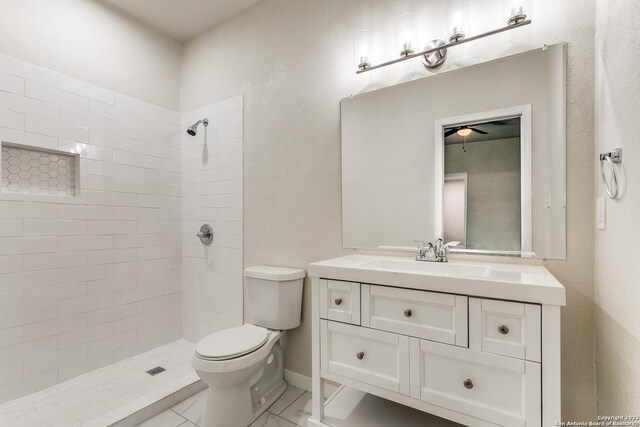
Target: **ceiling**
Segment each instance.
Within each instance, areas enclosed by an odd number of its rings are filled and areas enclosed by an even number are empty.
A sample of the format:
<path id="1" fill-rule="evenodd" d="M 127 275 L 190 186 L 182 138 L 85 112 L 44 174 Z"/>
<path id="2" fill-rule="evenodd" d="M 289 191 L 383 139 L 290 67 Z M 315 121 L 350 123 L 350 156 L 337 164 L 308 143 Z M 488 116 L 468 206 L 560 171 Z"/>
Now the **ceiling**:
<path id="1" fill-rule="evenodd" d="M 203 33 L 257 2 L 259 0 L 101 0 L 107 3 L 178 41 L 185 42 Z"/>
<path id="2" fill-rule="evenodd" d="M 476 128 L 489 133 L 486 135 L 480 134 L 473 132 L 467 137 L 466 142 L 468 143 L 473 142 L 511 138 L 520 137 L 520 118 L 514 118 L 507 120 L 502 120 L 498 121 L 499 124 L 492 122 L 483 123 L 470 125 L 470 127 Z M 445 138 L 445 145 L 464 143 L 464 138 L 455 133 Z M 450 128 L 446 128 L 445 131 L 449 129 Z"/>

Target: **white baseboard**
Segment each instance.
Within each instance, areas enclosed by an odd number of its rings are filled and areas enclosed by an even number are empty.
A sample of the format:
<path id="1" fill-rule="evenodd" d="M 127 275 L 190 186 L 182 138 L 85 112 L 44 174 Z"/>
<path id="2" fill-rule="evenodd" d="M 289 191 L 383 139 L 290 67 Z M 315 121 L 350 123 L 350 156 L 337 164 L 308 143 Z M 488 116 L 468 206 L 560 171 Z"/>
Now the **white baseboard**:
<path id="1" fill-rule="evenodd" d="M 306 391 L 311 392 L 312 388 L 312 381 L 311 377 L 306 376 L 286 369 L 284 371 L 284 378 L 287 383 L 293 386 L 297 387 Z M 337 390 L 339 386 L 334 385 L 325 383 L 324 392 L 326 399 L 330 396 Z"/>
<path id="2" fill-rule="evenodd" d="M 287 383 L 293 386 L 303 389 L 303 390 L 311 392 L 312 384 L 311 377 L 306 376 L 286 369 L 284 371 L 284 378 Z"/>

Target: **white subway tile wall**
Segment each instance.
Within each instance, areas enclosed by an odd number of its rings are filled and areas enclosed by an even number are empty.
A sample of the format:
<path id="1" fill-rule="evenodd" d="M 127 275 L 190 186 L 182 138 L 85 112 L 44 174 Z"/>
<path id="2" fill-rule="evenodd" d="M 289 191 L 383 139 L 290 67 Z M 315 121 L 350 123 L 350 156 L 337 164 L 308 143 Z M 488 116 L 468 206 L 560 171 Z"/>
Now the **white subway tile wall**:
<path id="1" fill-rule="evenodd" d="M 183 226 L 182 263 L 184 338 L 195 341 L 213 332 L 226 328 L 241 325 L 243 321 L 243 158 L 243 96 L 238 96 L 227 100 L 183 114 L 182 125 L 183 130 L 202 118 L 208 118 L 210 124 L 205 130 L 201 125 L 195 138 L 182 132 L 182 222 Z M 213 226 L 214 238 L 211 246 L 204 246 L 195 234 L 205 222 Z"/>
<path id="2" fill-rule="evenodd" d="M 14 194 L 0 194 L 0 402 L 14 399 L 182 337 L 182 286 L 181 189 L 187 188 L 188 221 L 213 223 L 224 237 L 229 220 L 218 220 L 241 206 L 241 151 L 212 155 L 209 166 L 200 168 L 192 158 L 185 159 L 189 181 L 181 181 L 181 136 L 184 132 L 179 114 L 5 55 L 0 55 L 0 140 L 4 142 L 79 154 L 80 194 L 78 198 Z M 204 297 L 221 302 L 220 313 L 228 313 L 231 307 L 209 290 L 220 286 L 233 288 L 231 303 L 241 311 L 241 281 L 237 275 L 242 262 L 240 233 L 237 249 L 215 243 L 211 249 L 216 255 L 206 259 L 191 237 L 196 225 L 189 223 L 184 243 L 189 273 L 205 272 L 206 280 L 190 280 L 185 299 L 198 312 L 188 315 L 189 325 L 194 317 L 208 323 L 217 320 L 209 314 L 213 307 Z M 229 204 L 209 211 L 192 197 L 206 190 L 202 187 L 189 188 L 196 171 L 206 172 L 227 155 L 240 161 L 226 166 L 240 184 L 225 191 Z M 212 189 L 203 200 L 206 205 L 210 196 L 230 184 L 203 177 L 199 182 Z M 239 315 L 234 312 L 225 316 L 236 319 Z M 198 292 L 204 299 L 192 300 Z M 233 217 L 241 222 L 241 213 Z M 190 148 L 199 146 L 192 140 Z M 212 154 L 217 150 L 210 144 Z"/>

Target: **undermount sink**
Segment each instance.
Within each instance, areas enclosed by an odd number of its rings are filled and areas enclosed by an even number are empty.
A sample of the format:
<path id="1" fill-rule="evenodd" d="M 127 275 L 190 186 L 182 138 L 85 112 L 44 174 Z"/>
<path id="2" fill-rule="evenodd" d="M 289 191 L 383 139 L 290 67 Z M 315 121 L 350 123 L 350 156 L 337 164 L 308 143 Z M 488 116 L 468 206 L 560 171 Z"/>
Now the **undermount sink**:
<path id="1" fill-rule="evenodd" d="M 463 264 L 459 263 L 447 263 L 437 262 L 419 261 L 408 259 L 385 259 L 381 258 L 361 264 L 361 267 L 375 269 L 395 271 L 408 271 L 432 275 L 436 275 L 480 278 L 489 276 L 492 268 L 488 266 Z"/>

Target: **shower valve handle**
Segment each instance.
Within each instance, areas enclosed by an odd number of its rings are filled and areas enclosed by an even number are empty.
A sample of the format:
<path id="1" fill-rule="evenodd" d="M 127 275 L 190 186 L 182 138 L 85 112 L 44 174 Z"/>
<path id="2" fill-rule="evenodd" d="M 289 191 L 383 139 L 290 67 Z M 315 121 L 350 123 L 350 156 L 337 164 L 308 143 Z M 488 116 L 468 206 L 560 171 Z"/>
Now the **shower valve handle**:
<path id="1" fill-rule="evenodd" d="M 200 230 L 196 235 L 204 245 L 209 245 L 213 242 L 214 232 L 212 226 L 208 224 L 205 224 L 201 226 Z"/>

